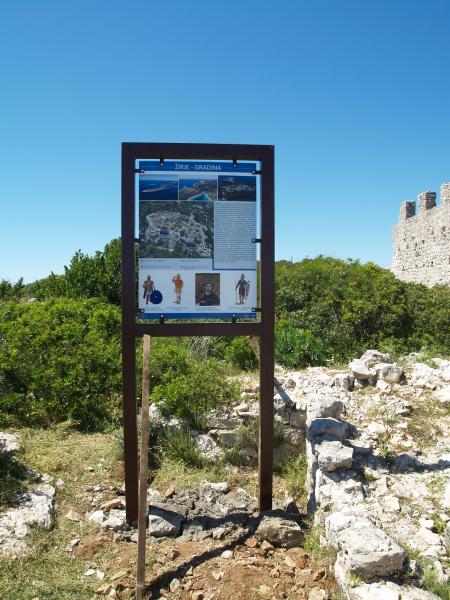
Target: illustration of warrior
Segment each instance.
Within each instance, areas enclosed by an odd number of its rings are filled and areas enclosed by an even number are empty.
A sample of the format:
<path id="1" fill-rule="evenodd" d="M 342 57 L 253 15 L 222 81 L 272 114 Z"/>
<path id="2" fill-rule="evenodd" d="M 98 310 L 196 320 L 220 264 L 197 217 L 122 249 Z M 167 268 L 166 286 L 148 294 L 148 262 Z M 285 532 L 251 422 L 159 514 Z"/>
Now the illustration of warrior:
<path id="1" fill-rule="evenodd" d="M 218 294 L 214 290 L 214 282 L 211 278 L 207 278 L 203 280 L 201 291 L 198 296 L 198 303 L 202 306 L 216 306 L 220 305 L 220 299 Z"/>
<path id="2" fill-rule="evenodd" d="M 175 297 L 176 295 L 175 303 L 180 304 L 181 300 L 182 288 L 183 290 L 184 283 L 179 273 L 178 273 L 172 278 L 172 282 L 174 285 Z"/>
<path id="3" fill-rule="evenodd" d="M 150 298 L 151 293 L 155 290 L 155 284 L 153 280 L 151 279 L 151 275 L 148 275 L 143 285 L 144 291 L 143 297 L 146 301 L 147 306 L 149 304 Z"/>
<path id="4" fill-rule="evenodd" d="M 250 281 L 245 279 L 245 274 L 241 274 L 241 276 L 237 283 L 235 287 L 235 291 L 237 291 L 239 298 L 239 305 L 245 304 L 245 303 L 249 294 L 250 288 Z"/>

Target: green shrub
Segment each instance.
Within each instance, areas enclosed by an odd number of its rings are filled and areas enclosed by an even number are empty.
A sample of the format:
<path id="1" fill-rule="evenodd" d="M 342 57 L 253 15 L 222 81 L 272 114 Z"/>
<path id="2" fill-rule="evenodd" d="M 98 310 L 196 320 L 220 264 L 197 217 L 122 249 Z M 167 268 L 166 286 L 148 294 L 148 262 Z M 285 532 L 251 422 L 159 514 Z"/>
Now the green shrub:
<path id="1" fill-rule="evenodd" d="M 330 356 L 321 340 L 313 335 L 310 331 L 299 329 L 287 324 L 276 326 L 275 337 L 275 354 L 276 362 L 286 367 L 299 368 L 304 368 L 308 366 L 321 365 L 325 364 Z"/>
<path id="2" fill-rule="evenodd" d="M 279 321 L 308 331 L 321 340 L 328 352 L 337 360 L 346 360 L 370 347 L 381 348 L 385 345 L 393 347 L 398 354 L 421 350 L 422 346 L 432 347 L 434 352 L 448 354 L 450 350 L 450 288 L 446 286 L 427 287 L 423 285 L 400 281 L 388 270 L 371 263 L 362 264 L 354 260 L 345 261 L 321 256 L 314 259 L 306 259 L 297 263 L 279 262 L 276 269 L 276 314 Z"/>
<path id="3" fill-rule="evenodd" d="M 162 383 L 155 386 L 151 393 L 152 402 L 156 403 L 164 415 L 182 417 L 187 418 L 190 425 L 201 428 L 203 427 L 205 414 L 212 408 L 229 403 L 238 398 L 238 388 L 236 384 L 227 381 L 217 362 L 211 358 L 206 361 L 200 362 L 192 361 L 188 371 L 171 377 L 164 377 Z"/>
<path id="4" fill-rule="evenodd" d="M 247 337 L 233 337 L 225 347 L 223 354 L 224 358 L 237 368 L 245 370 L 253 370 L 258 368 L 258 361 L 250 345 Z"/>
<path id="5" fill-rule="evenodd" d="M 120 415 L 121 366 L 120 353 L 120 310 L 116 307 L 94 299 L 81 301 L 65 299 L 55 299 L 42 302 L 11 302 L 0 304 L 0 421 L 8 424 L 33 425 L 72 420 L 85 430 L 92 430 L 104 427 L 108 423 L 118 422 Z"/>
<path id="6" fill-rule="evenodd" d="M 162 452 L 169 459 L 182 462 L 190 467 L 201 468 L 205 466 L 205 461 L 203 457 L 196 447 L 195 441 L 189 429 L 183 429 L 169 428 L 165 430 L 163 442 Z"/>

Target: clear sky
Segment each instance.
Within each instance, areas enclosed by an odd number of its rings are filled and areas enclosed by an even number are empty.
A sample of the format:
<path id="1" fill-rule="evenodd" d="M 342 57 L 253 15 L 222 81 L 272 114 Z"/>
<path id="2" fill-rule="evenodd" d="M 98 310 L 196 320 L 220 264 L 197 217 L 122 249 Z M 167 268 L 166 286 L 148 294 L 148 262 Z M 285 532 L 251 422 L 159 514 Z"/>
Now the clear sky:
<path id="1" fill-rule="evenodd" d="M 321 254 L 371 260 L 388 267 L 391 255 L 391 227 L 397 220 L 400 202 L 450 180 L 450 0 L 227 0 L 156 1 L 80 0 L 74 2 L 23 0 L 0 3 L 0 278 L 15 280 L 22 275 L 29 281 L 63 269 L 77 249 L 91 253 L 120 233 L 120 142 L 125 141 L 150 141 L 276 144 L 276 258 L 296 259 Z"/>

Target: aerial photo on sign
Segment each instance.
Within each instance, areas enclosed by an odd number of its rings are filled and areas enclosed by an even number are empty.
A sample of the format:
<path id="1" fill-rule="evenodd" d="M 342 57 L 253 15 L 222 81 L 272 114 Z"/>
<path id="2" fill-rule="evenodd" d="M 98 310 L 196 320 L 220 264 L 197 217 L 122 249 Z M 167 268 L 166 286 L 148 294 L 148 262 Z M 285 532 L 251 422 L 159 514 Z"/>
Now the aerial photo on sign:
<path id="1" fill-rule="evenodd" d="M 140 256 L 144 258 L 208 258 L 212 256 L 214 217 L 213 206 L 211 201 L 191 202 L 152 202 L 142 201 L 140 205 Z"/>

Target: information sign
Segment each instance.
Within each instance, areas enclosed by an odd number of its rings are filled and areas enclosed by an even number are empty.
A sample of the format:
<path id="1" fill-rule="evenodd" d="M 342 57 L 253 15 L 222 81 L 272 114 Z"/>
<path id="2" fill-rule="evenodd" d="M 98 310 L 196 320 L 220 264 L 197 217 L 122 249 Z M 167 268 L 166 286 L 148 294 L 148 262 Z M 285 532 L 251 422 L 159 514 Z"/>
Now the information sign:
<path id="1" fill-rule="evenodd" d="M 139 300 L 140 318 L 222 318 L 226 317 L 255 318 L 254 308 L 257 302 L 256 211 L 257 188 L 256 163 L 242 162 L 233 166 L 233 162 L 191 161 L 151 161 L 139 161 L 139 184 L 138 188 L 139 208 Z"/>

